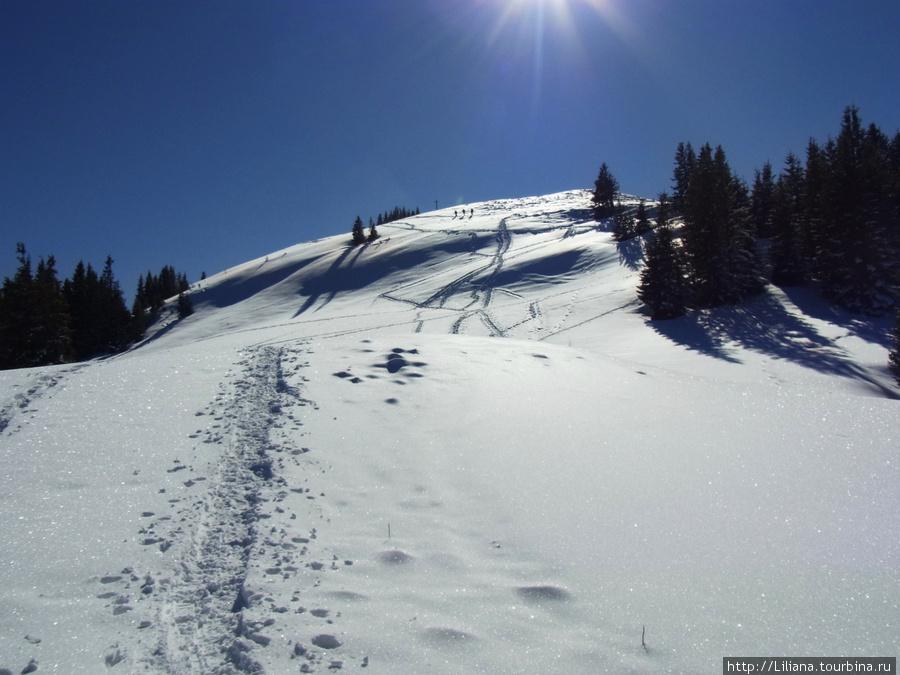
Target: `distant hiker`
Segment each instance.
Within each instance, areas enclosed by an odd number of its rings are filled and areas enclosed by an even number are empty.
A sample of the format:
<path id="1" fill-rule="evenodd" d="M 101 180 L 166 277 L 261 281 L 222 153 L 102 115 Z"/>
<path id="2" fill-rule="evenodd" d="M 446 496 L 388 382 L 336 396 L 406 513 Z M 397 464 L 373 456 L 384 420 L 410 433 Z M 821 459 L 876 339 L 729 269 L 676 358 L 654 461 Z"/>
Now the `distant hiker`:
<path id="1" fill-rule="evenodd" d="M 470 218 L 474 216 L 474 209 L 470 209 Z"/>
<path id="2" fill-rule="evenodd" d="M 458 215 L 458 211 L 455 210 L 454 213 L 454 219 L 456 219 Z"/>

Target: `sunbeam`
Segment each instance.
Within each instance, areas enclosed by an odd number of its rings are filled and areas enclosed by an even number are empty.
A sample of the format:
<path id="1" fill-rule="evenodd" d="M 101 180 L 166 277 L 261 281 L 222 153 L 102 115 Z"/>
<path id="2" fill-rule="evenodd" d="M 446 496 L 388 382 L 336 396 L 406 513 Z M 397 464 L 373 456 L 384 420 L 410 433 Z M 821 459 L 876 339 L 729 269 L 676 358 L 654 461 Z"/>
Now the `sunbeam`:
<path id="1" fill-rule="evenodd" d="M 549 59 L 568 64 L 570 70 L 586 66 L 590 40 L 598 39 L 595 33 L 586 34 L 589 26 L 596 26 L 597 17 L 613 36 L 634 52 L 639 41 L 636 30 L 621 6 L 621 0 L 481 0 L 480 4 L 495 14 L 488 38 L 488 45 L 493 49 L 502 49 L 504 58 L 531 69 L 531 106 L 533 113 L 539 107 L 543 93 L 546 69 Z"/>

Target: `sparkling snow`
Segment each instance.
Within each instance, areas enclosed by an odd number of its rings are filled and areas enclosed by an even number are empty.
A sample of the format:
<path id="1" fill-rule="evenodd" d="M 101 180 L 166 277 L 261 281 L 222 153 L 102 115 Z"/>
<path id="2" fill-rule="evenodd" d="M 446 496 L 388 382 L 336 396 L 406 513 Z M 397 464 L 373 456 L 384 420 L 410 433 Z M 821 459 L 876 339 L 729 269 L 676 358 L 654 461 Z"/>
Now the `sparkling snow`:
<path id="1" fill-rule="evenodd" d="M 752 302 L 661 323 L 648 322 L 634 296 L 641 256 L 639 241 L 618 246 L 590 220 L 588 192 L 575 191 L 542 197 L 464 205 L 387 224 L 376 243 L 348 249 L 349 235 L 302 244 L 218 274 L 193 287 L 196 314 L 179 322 L 169 315 L 143 344 L 124 355 L 83 364 L 0 373 L 0 541 L 0 672 L 99 673 L 266 673 L 350 671 L 381 673 L 718 673 L 723 656 L 895 656 L 900 642 L 900 419 L 896 388 L 888 375 L 886 324 L 831 310 L 806 291 L 772 289 Z"/>

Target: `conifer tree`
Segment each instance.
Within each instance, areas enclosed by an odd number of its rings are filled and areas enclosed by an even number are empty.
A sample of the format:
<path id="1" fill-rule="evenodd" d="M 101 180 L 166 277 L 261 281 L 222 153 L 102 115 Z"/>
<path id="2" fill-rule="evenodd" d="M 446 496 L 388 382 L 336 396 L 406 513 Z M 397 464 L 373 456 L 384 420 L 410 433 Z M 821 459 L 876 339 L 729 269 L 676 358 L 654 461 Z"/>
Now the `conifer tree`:
<path id="1" fill-rule="evenodd" d="M 799 286 L 807 280 L 807 264 L 803 254 L 801 232 L 804 180 L 803 168 L 796 156 L 790 153 L 785 161 L 785 168 L 775 183 L 770 216 L 770 224 L 772 231 L 772 243 L 769 251 L 771 266 L 771 281 L 778 286 Z"/>
<path id="2" fill-rule="evenodd" d="M 635 234 L 642 235 L 650 231 L 651 227 L 646 206 L 646 199 L 640 198 L 636 213 L 634 222 Z"/>
<path id="3" fill-rule="evenodd" d="M 751 199 L 750 212 L 753 230 L 758 238 L 769 238 L 773 236 L 771 217 L 774 202 L 775 182 L 771 162 L 766 162 L 761 170 L 756 170 L 750 198 Z"/>
<path id="4" fill-rule="evenodd" d="M 12 279 L 6 278 L 0 291 L 0 367 L 5 369 L 24 367 L 35 365 L 29 350 L 30 341 L 35 329 L 31 305 L 34 281 L 30 257 L 27 253 L 24 244 L 20 243 L 17 246 L 18 269 Z"/>
<path id="5" fill-rule="evenodd" d="M 17 245 L 19 266 L 13 279 L 5 279 L 0 295 L 0 368 L 32 367 L 69 361 L 73 355 L 68 306 L 59 281 L 53 256 L 40 260 L 35 271 L 32 271 L 31 259 L 22 243 Z"/>
<path id="6" fill-rule="evenodd" d="M 738 302 L 762 290 L 759 261 L 755 241 L 750 233 L 749 202 L 746 186 L 732 174 L 721 145 L 714 150 L 707 144 L 701 149 L 684 198 L 684 222 L 682 238 L 691 285 L 693 303 L 703 308 Z"/>
<path id="7" fill-rule="evenodd" d="M 894 205 L 894 178 L 891 168 L 890 141 L 874 124 L 864 130 L 857 109 L 851 106 L 844 110 L 840 134 L 826 146 L 827 169 L 821 199 L 825 206 L 820 227 L 817 267 L 823 292 L 829 300 L 852 311 L 881 316 L 895 305 L 894 291 L 899 250 L 895 249 L 893 233 L 897 226 Z"/>
<path id="8" fill-rule="evenodd" d="M 622 242 L 635 237 L 635 226 L 633 218 L 626 211 L 622 204 L 617 200 L 615 204 L 613 215 L 613 237 L 618 242 Z"/>
<path id="9" fill-rule="evenodd" d="M 100 342 L 98 346 L 102 352 L 113 353 L 120 351 L 128 344 L 128 333 L 130 318 L 119 283 L 115 278 L 112 269 L 113 259 L 108 255 L 99 282 L 99 312 L 97 318 Z"/>
<path id="10" fill-rule="evenodd" d="M 656 227 L 648 240 L 645 253 L 646 265 L 642 271 L 638 288 L 638 297 L 650 310 L 652 319 L 669 319 L 678 317 L 685 313 L 687 302 L 687 290 L 684 267 L 669 221 L 669 206 L 667 194 L 663 193 L 659 196 L 659 207 Z"/>
<path id="11" fill-rule="evenodd" d="M 182 319 L 193 314 L 194 310 L 193 304 L 189 294 L 183 291 L 178 294 L 177 309 L 179 318 Z"/>
<path id="12" fill-rule="evenodd" d="M 362 220 L 358 215 L 354 222 L 352 232 L 352 241 L 353 245 L 358 245 L 363 243 L 366 241 L 366 237 Z"/>
<path id="13" fill-rule="evenodd" d="M 685 206 L 685 199 L 693 172 L 697 164 L 697 158 L 691 143 L 681 142 L 676 149 L 675 164 L 673 176 L 673 191 L 671 203 L 672 212 L 676 215 L 683 215 Z"/>
<path id="14" fill-rule="evenodd" d="M 733 298 L 732 302 L 739 302 L 763 291 L 764 285 L 761 262 L 756 239 L 753 234 L 753 226 L 750 211 L 750 202 L 749 191 L 745 182 L 737 174 L 732 174 L 731 186 L 731 216 L 728 228 L 727 265 L 731 273 L 731 278 Z"/>
<path id="15" fill-rule="evenodd" d="M 825 244 L 827 237 L 826 205 L 828 170 L 828 165 L 825 150 L 812 138 L 807 145 L 803 195 L 800 212 L 800 236 L 801 252 L 810 277 L 819 280 L 825 276 L 829 264 L 828 249 Z"/>
<path id="16" fill-rule="evenodd" d="M 34 325 L 35 331 L 30 340 L 30 348 L 33 354 L 34 365 L 58 364 L 70 361 L 73 355 L 68 306 L 57 276 L 54 256 L 50 255 L 46 260 L 41 259 L 36 269 L 32 296 L 32 311 L 34 315 Z"/>
<path id="17" fill-rule="evenodd" d="M 86 266 L 79 260 L 72 277 L 64 282 L 63 289 L 69 308 L 74 356 L 76 360 L 85 360 L 103 351 L 98 319 L 100 312 L 100 283 L 98 275 L 90 264 Z"/>
<path id="18" fill-rule="evenodd" d="M 609 169 L 608 164 L 603 163 L 600 168 L 597 179 L 595 181 L 595 189 L 592 198 L 595 219 L 599 221 L 605 218 L 615 215 L 616 211 L 615 201 L 619 190 L 619 184 Z"/>
<path id="19" fill-rule="evenodd" d="M 146 306 L 145 308 L 141 295 L 137 294 L 132 304 L 131 319 L 129 326 L 129 341 L 136 342 L 145 337 L 147 326 Z"/>
<path id="20" fill-rule="evenodd" d="M 894 376 L 899 385 L 900 383 L 900 311 L 898 311 L 892 336 L 893 342 L 893 348 L 889 354 L 889 367 Z"/>

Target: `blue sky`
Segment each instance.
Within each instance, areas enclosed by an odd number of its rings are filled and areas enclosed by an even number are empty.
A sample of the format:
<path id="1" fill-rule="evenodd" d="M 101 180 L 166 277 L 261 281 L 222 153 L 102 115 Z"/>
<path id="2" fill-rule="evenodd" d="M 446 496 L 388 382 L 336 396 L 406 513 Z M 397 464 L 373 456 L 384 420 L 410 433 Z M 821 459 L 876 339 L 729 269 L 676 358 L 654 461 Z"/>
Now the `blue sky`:
<path id="1" fill-rule="evenodd" d="M 425 210 L 468 202 L 591 187 L 601 162 L 608 164 L 624 191 L 651 197 L 670 187 L 673 155 L 678 142 L 722 144 L 733 168 L 747 179 L 768 159 L 778 168 L 789 150 L 802 155 L 810 136 L 823 141 L 837 133 L 844 106 L 857 105 L 865 122 L 876 122 L 889 136 L 900 130 L 900 4 L 894 0 L 298 0 L 0 0 L 0 279 L 15 272 L 15 242 L 23 241 L 34 258 L 54 254 L 61 277 L 69 276 L 79 259 L 101 268 L 108 253 L 130 304 L 139 274 L 171 263 L 192 280 L 299 242 L 349 231 L 357 214 L 365 220 L 397 205 Z"/>

